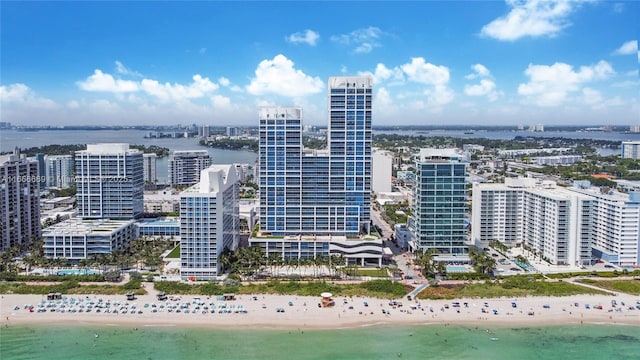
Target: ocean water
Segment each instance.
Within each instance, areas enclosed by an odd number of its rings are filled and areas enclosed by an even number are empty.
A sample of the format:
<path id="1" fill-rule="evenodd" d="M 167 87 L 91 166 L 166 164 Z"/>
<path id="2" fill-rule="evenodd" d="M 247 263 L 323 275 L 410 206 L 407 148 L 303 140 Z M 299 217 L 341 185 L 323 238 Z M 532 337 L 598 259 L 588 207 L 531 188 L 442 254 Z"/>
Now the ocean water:
<path id="1" fill-rule="evenodd" d="M 378 326 L 353 329 L 325 330 L 221 330 L 169 327 L 142 327 L 138 328 L 115 326 L 110 327 L 80 326 L 10 326 L 0 331 L 0 356 L 3 360 L 24 359 L 280 359 L 302 360 L 309 359 L 504 359 L 514 360 L 533 359 L 640 359 L 640 326 L 584 325 L 578 326 L 528 327 L 470 327 L 435 325 L 413 326 Z"/>

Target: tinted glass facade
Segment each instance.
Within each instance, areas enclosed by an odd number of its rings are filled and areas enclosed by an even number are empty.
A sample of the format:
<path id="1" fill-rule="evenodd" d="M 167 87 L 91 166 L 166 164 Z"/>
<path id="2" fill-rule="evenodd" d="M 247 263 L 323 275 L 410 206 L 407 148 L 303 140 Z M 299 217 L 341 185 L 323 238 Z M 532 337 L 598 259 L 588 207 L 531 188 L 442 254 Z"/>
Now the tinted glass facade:
<path id="1" fill-rule="evenodd" d="M 260 221 L 261 231 L 277 236 L 292 235 L 329 235 L 356 236 L 362 232 L 367 232 L 370 218 L 371 166 L 371 113 L 372 79 L 367 77 L 336 77 L 329 80 L 329 109 L 328 150 L 304 151 L 302 144 L 302 110 L 298 108 L 264 108 L 259 111 L 260 125 Z"/>
<path id="2" fill-rule="evenodd" d="M 464 254 L 468 251 L 466 218 L 467 206 L 467 197 L 465 185 L 466 163 L 458 157 L 447 155 L 441 156 L 421 156 L 416 163 L 416 174 L 414 188 L 414 206 L 415 228 L 414 239 L 421 250 L 435 249 L 438 254 Z"/>

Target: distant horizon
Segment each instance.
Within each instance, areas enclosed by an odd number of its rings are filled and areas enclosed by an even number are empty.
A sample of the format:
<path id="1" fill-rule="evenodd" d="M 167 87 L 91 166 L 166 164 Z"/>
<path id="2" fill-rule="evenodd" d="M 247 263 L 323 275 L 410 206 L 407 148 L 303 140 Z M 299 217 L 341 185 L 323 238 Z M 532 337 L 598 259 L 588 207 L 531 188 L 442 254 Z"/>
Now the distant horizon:
<path id="1" fill-rule="evenodd" d="M 621 131 L 628 130 L 633 126 L 640 126 L 640 121 L 636 124 L 624 124 L 620 125 L 600 124 L 554 125 L 538 124 L 524 124 L 490 125 L 466 124 L 458 125 L 454 124 L 450 125 L 372 125 L 372 129 L 376 130 L 387 129 L 416 129 L 439 130 L 510 130 L 526 132 L 542 132 L 531 129 L 537 125 L 543 125 L 544 130 L 561 131 L 565 130 L 572 131 L 578 130 L 591 131 Z M 202 123 L 200 124 L 181 124 L 159 125 L 112 125 L 74 124 L 52 125 L 21 125 L 11 124 L 10 127 L 0 128 L 0 131 L 5 130 L 58 130 L 62 131 L 67 130 L 181 130 L 197 128 L 208 126 L 212 129 L 241 128 L 248 129 L 257 129 L 260 125 L 235 125 L 231 124 L 227 125 L 218 125 Z M 307 125 L 320 129 L 325 129 L 328 125 Z M 523 129 L 519 129 L 522 125 Z"/>
<path id="2" fill-rule="evenodd" d="M 327 120 L 327 82 L 330 76 L 369 76 L 373 78 L 373 121 L 376 126 L 407 125 L 507 126 L 511 124 L 622 125 L 640 120 L 640 88 L 637 19 L 640 2 L 591 0 L 507 0 L 454 2 L 438 1 L 385 2 L 381 1 L 305 2 L 305 7 L 295 2 L 152 1 L 130 2 L 3 2 L 0 17 L 2 36 L 0 56 L 0 105 L 2 121 L 23 125 L 119 124 L 168 125 L 179 123 L 256 125 L 258 108 L 262 106 L 302 106 L 304 124 L 322 126 Z"/>

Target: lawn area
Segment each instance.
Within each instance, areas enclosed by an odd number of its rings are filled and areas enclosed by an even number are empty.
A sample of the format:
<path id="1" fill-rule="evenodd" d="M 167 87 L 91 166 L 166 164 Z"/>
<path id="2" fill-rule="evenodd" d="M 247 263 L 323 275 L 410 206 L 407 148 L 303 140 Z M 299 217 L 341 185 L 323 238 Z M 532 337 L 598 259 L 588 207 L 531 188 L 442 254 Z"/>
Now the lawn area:
<path id="1" fill-rule="evenodd" d="M 465 297 L 470 298 L 520 297 L 525 296 L 564 296 L 580 294 L 606 294 L 605 292 L 594 290 L 577 285 L 561 282 L 550 282 L 532 279 L 524 276 L 513 276 L 499 283 L 489 282 L 478 284 L 470 284 L 446 286 L 440 286 L 428 287 L 419 294 L 417 298 L 428 299 L 452 299 Z"/>
<path id="2" fill-rule="evenodd" d="M 314 281 L 310 282 L 292 281 L 287 282 L 275 280 L 264 283 L 236 286 L 223 286 L 210 283 L 200 283 L 192 284 L 173 282 L 156 282 L 154 285 L 156 290 L 164 291 L 168 294 L 186 294 L 219 295 L 225 293 L 248 294 L 274 294 L 308 296 L 318 296 L 323 292 L 330 292 L 335 296 L 364 296 L 380 298 L 400 298 L 412 290 L 412 288 L 389 280 L 374 280 L 356 284 L 339 284 L 323 281 Z"/>
<path id="3" fill-rule="evenodd" d="M 614 291 L 622 292 L 635 295 L 640 295 L 640 280 L 601 280 L 584 279 L 578 281 L 580 282 L 596 286 L 602 288 Z"/>
<path id="4" fill-rule="evenodd" d="M 140 288 L 140 282 L 130 282 L 123 285 L 79 285 L 77 281 L 65 281 L 52 285 L 28 285 L 22 282 L 0 282 L 0 293 L 5 294 L 39 294 L 43 295 L 48 293 L 57 292 L 65 294 L 91 294 L 110 295 L 125 294 L 130 291 L 134 292 L 137 295 L 143 295 L 147 293 L 144 289 Z"/>
<path id="5" fill-rule="evenodd" d="M 180 245 L 178 245 L 165 257 L 168 258 L 180 258 Z"/>
<path id="6" fill-rule="evenodd" d="M 371 269 L 366 269 L 362 268 L 364 269 L 356 269 L 353 271 L 349 271 L 349 275 L 356 276 L 382 277 L 389 277 L 388 271 L 385 269 L 377 269 L 379 268 Z"/>

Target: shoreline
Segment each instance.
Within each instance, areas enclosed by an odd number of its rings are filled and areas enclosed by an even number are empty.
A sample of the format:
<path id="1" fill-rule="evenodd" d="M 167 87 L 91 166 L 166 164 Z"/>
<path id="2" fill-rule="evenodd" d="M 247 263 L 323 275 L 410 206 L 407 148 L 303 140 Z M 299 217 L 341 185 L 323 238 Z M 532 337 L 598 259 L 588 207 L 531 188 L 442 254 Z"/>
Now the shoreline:
<path id="1" fill-rule="evenodd" d="M 199 296 L 201 308 L 195 309 L 194 296 L 184 295 L 177 301 L 159 302 L 153 295 L 147 294 L 127 303 L 123 295 L 67 295 L 67 299 L 97 303 L 100 298 L 103 304 L 108 301 L 113 304 L 111 309 L 126 309 L 126 313 L 112 312 L 75 312 L 42 312 L 35 310 L 41 302 L 47 303 L 46 298 L 40 295 L 23 295 L 3 294 L 0 306 L 0 326 L 34 325 L 86 326 L 147 328 L 158 327 L 226 329 L 285 330 L 315 330 L 348 329 L 383 326 L 428 326 L 435 325 L 513 327 L 577 325 L 609 325 L 640 326 L 640 309 L 635 309 L 639 296 L 578 295 L 563 297 L 539 297 L 439 300 L 421 300 L 415 301 L 395 300 L 403 305 L 392 306 L 389 300 L 359 297 L 334 297 L 336 306 L 328 308 L 317 307 L 321 297 L 286 295 L 243 295 L 232 301 L 221 301 L 213 297 Z M 168 311 L 170 306 L 189 303 L 190 312 Z M 217 305 L 215 313 L 202 309 L 212 303 Z M 25 305 L 34 305 L 34 312 L 25 309 Z M 218 309 L 233 309 L 226 313 L 218 313 Z M 247 313 L 234 313 L 235 309 L 244 309 Z M 151 304 L 158 306 L 156 312 L 151 312 Z M 594 309 L 595 304 L 601 304 L 603 309 Z M 611 300 L 616 300 L 617 305 L 612 307 Z M 516 302 L 517 308 L 512 308 L 512 302 Z M 137 308 L 131 313 L 132 304 Z M 457 301 L 460 307 L 452 306 Z M 585 308 L 585 304 L 590 304 L 590 309 Z M 284 312 L 276 312 L 279 307 Z"/>

